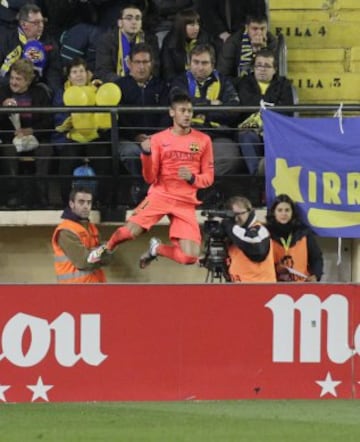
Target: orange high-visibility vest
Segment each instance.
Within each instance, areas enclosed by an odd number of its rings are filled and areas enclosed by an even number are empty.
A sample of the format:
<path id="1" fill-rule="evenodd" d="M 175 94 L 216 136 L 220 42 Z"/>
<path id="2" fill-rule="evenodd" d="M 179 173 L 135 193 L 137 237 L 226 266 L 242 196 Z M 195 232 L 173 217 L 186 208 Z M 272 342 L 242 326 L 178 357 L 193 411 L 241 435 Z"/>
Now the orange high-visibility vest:
<path id="1" fill-rule="evenodd" d="M 232 282 L 269 282 L 267 283 L 276 282 L 276 277 L 274 264 L 272 247 L 270 246 L 269 252 L 263 262 L 257 262 L 253 261 L 248 258 L 241 249 L 234 245 L 231 245 L 228 250 L 230 261 L 229 272 Z"/>
<path id="2" fill-rule="evenodd" d="M 307 242 L 307 238 L 308 237 L 304 236 L 286 251 L 283 245 L 276 241 L 272 239 L 273 251 L 275 266 L 281 262 L 282 258 L 287 255 L 291 256 L 293 261 L 293 268 L 298 271 L 308 276 L 309 275 L 308 266 L 308 257 Z M 294 275 L 293 276 L 294 280 L 302 282 L 305 280 Z"/>
<path id="3" fill-rule="evenodd" d="M 270 240 L 270 247 L 267 255 L 263 261 L 259 262 L 252 261 L 240 248 L 235 245 L 230 245 L 228 252 L 230 260 L 229 272 L 232 282 L 276 282 L 276 275 L 273 256 L 272 245 Z M 261 226 L 261 223 L 255 221 L 255 225 Z"/>
<path id="4" fill-rule="evenodd" d="M 99 233 L 97 227 L 93 224 L 89 222 L 88 230 L 79 223 L 69 220 L 64 220 L 55 229 L 52 239 L 52 245 L 54 252 L 54 265 L 58 283 L 101 283 L 106 282 L 105 275 L 102 269 L 80 270 L 75 267 L 59 246 L 57 242 L 59 232 L 62 230 L 68 230 L 77 235 L 84 246 L 89 249 L 99 246 Z"/>

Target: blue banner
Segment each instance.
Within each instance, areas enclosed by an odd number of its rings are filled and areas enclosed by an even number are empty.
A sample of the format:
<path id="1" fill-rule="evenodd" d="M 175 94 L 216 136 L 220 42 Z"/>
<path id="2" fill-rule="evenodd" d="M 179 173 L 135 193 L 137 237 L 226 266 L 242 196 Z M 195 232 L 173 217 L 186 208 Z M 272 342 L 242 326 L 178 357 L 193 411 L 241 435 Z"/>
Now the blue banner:
<path id="1" fill-rule="evenodd" d="M 278 195 L 282 193 L 288 194 L 298 205 L 302 218 L 320 236 L 352 238 L 360 238 L 360 118 L 310 118 L 287 117 L 267 109 L 262 111 L 262 116 L 264 128 L 266 184 L 266 191 L 268 204 Z"/>

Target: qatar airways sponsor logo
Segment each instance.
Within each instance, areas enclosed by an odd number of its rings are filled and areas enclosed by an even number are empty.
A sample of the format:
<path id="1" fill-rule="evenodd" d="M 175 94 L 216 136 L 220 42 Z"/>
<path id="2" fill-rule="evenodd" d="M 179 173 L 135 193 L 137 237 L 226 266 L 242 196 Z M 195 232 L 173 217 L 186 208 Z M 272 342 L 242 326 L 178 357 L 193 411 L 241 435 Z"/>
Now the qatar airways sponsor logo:
<path id="1" fill-rule="evenodd" d="M 21 367 L 31 367 L 41 363 L 53 350 L 55 359 L 61 366 L 72 367 L 80 361 L 92 366 L 99 366 L 108 356 L 101 351 L 101 314 L 81 314 L 78 325 L 74 316 L 66 311 L 50 322 L 43 318 L 23 313 L 19 313 L 10 318 L 0 331 L 1 335 L 0 363 L 6 360 L 16 366 Z M 30 337 L 25 349 L 23 344 L 25 337 Z"/>
<path id="2" fill-rule="evenodd" d="M 195 153 L 193 152 L 173 151 L 167 151 L 163 153 L 163 158 L 167 160 L 168 159 L 181 160 L 194 161 L 195 158 L 198 158 L 199 154 L 198 152 Z"/>
<path id="3" fill-rule="evenodd" d="M 353 336 L 349 335 L 350 322 L 349 317 L 349 300 L 341 294 L 332 294 L 324 300 L 314 294 L 305 294 L 295 301 L 289 294 L 278 294 L 264 305 L 271 310 L 273 317 L 272 350 L 272 361 L 282 363 L 295 361 L 295 345 L 301 363 L 320 363 L 325 350 L 328 357 L 333 363 L 343 364 L 356 354 L 360 354 L 360 324 L 355 328 Z M 326 321 L 325 327 L 322 327 L 322 321 Z M 348 344 L 353 341 L 353 348 Z M 295 336 L 299 337 L 295 343 Z"/>

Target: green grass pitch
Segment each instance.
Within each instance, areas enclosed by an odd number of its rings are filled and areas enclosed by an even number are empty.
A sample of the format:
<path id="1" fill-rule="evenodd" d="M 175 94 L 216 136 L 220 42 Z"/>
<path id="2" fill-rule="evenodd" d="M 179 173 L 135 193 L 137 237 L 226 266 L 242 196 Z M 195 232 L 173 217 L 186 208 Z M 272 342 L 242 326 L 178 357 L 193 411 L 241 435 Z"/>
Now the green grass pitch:
<path id="1" fill-rule="evenodd" d="M 358 442 L 360 438 L 360 402 L 355 400 L 321 400 L 315 401 L 295 400 L 272 401 L 268 400 L 241 400 L 237 401 L 143 402 L 63 403 L 5 404 L 0 405 L 0 442 L 83 442 L 99 441 L 146 442 L 213 442 L 244 441 L 275 442 L 321 441 Z"/>

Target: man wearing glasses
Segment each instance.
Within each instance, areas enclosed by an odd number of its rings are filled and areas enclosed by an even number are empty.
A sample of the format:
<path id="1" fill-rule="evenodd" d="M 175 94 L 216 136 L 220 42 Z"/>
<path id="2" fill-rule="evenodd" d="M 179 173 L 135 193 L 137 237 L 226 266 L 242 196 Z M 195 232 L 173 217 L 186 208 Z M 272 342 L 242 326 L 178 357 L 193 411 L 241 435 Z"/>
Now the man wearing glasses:
<path id="1" fill-rule="evenodd" d="M 116 28 L 110 30 L 102 35 L 96 48 L 95 77 L 100 79 L 105 82 L 114 82 L 123 77 L 129 73 L 129 68 L 127 62 L 132 46 L 137 43 L 146 42 L 151 46 L 154 55 L 155 67 L 155 71 L 158 71 L 159 49 L 156 36 L 144 32 L 142 28 L 142 11 L 136 6 L 129 5 L 121 9 Z"/>
<path id="2" fill-rule="evenodd" d="M 139 204 L 145 196 L 148 187 L 145 182 L 142 176 L 142 166 L 140 157 L 141 153 L 141 143 L 148 138 L 162 126 L 167 126 L 169 122 L 166 115 L 159 113 L 135 113 L 128 112 L 119 114 L 120 127 L 119 132 L 120 140 L 118 150 L 120 158 L 128 172 L 132 175 L 133 179 L 130 190 L 131 202 L 135 205 Z M 169 91 L 166 83 L 158 77 L 153 75 L 153 56 L 151 47 L 145 43 L 134 44 L 131 50 L 128 61 L 129 73 L 125 76 L 120 78 L 116 83 L 120 88 L 122 92 L 122 96 L 120 105 L 131 106 L 167 106 L 169 99 Z"/>
<path id="3" fill-rule="evenodd" d="M 226 208 L 233 212 L 234 217 L 222 220 L 222 226 L 228 242 L 229 267 L 228 271 L 232 282 L 236 283 L 243 282 L 265 282 L 267 283 L 276 282 L 275 268 L 270 234 L 266 227 L 257 220 L 256 215 L 251 203 L 247 198 L 240 196 L 234 196 L 227 201 Z"/>
<path id="4" fill-rule="evenodd" d="M 240 79 L 237 85 L 237 90 L 240 100 L 242 106 L 260 106 L 261 99 L 268 103 L 272 103 L 275 105 L 294 105 L 294 99 L 292 85 L 288 79 L 277 74 L 277 67 L 275 57 L 273 52 L 266 49 L 262 49 L 256 54 L 254 64 L 254 72 Z M 249 172 L 252 175 L 262 173 L 259 169 L 260 161 L 264 154 L 262 132 L 262 123 L 259 113 L 251 115 L 248 113 L 241 113 L 241 117 L 239 121 L 239 129 L 238 140 L 240 144 L 240 148 Z"/>
<path id="5" fill-rule="evenodd" d="M 33 63 L 38 79 L 49 87 L 51 91 L 55 90 L 61 86 L 61 68 L 58 48 L 55 42 L 47 38 L 44 33 L 44 28 L 46 20 L 43 16 L 41 10 L 37 5 L 31 4 L 26 4 L 20 8 L 18 15 L 18 28 L 10 31 L 1 33 L 0 40 L 0 84 L 8 84 L 10 68 L 14 62 L 21 58 L 27 58 Z"/>

